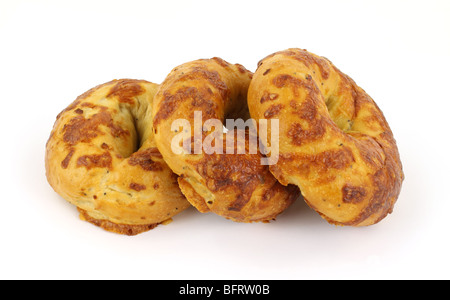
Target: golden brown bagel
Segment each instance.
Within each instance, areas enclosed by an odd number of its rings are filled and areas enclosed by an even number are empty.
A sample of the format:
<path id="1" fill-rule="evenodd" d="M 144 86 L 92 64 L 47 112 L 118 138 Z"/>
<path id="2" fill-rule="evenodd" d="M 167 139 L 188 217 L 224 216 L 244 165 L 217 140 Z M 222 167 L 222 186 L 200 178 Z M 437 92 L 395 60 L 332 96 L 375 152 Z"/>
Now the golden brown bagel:
<path id="1" fill-rule="evenodd" d="M 334 224 L 360 226 L 375 224 L 391 212 L 399 194 L 404 177 L 397 147 L 391 130 L 383 114 L 372 99 L 349 77 L 337 69 L 329 60 L 300 49 L 288 49 L 272 54 L 260 61 L 249 88 L 248 100 L 251 117 L 255 119 L 280 119 L 280 129 L 279 160 L 277 164 L 270 167 L 271 172 L 283 185 L 294 184 L 299 187 L 306 202 L 329 222 Z"/>
<path id="2" fill-rule="evenodd" d="M 238 149 L 248 149 L 248 138 L 245 144 L 239 145 L 227 146 L 225 134 L 220 134 L 215 142 L 224 145 L 224 153 L 206 153 L 205 151 L 195 154 L 194 145 L 199 142 L 204 144 L 212 128 L 204 129 L 198 140 L 194 133 L 194 113 L 202 112 L 200 131 L 207 120 L 217 119 L 221 130 L 225 118 L 248 118 L 246 96 L 252 73 L 239 64 L 231 64 L 219 58 L 192 61 L 174 68 L 161 85 L 155 97 L 153 111 L 155 140 L 157 146 L 170 168 L 180 176 L 178 180 L 181 190 L 193 206 L 201 212 L 212 212 L 237 222 L 270 221 L 286 209 L 299 194 L 297 186 L 282 187 L 271 174 L 267 166 L 260 165 L 261 154 L 251 154 L 247 152 L 243 154 L 230 154 L 227 150 L 238 153 Z M 193 145 L 189 151 L 174 153 L 171 143 L 179 134 L 173 130 L 172 123 L 184 118 L 190 126 L 185 137 L 189 145 Z M 235 129 L 234 133 L 245 129 Z"/>
<path id="3" fill-rule="evenodd" d="M 47 144 L 45 161 L 47 178 L 53 189 L 65 199 L 78 207 L 81 218 L 107 230 L 121 234 L 134 235 L 151 229 L 187 208 L 189 203 L 182 194 L 177 183 L 177 176 L 169 169 L 155 145 L 152 130 L 152 101 L 158 85 L 142 80 L 121 79 L 109 82 L 93 88 L 80 96 L 58 116 Z"/>

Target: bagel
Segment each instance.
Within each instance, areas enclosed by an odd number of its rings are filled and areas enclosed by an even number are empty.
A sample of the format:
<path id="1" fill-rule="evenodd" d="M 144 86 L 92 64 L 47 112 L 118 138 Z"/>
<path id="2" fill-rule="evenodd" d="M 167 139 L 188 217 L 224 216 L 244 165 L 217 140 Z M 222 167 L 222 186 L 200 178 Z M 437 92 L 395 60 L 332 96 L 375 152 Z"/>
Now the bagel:
<path id="1" fill-rule="evenodd" d="M 164 80 L 155 96 L 153 110 L 153 127 L 156 145 L 170 168 L 179 176 L 178 183 L 187 200 L 202 213 L 211 212 L 236 222 L 268 222 L 274 219 L 282 212 L 300 195 L 297 186 L 283 187 L 270 173 L 268 166 L 261 164 L 262 153 L 249 153 L 249 137 L 253 133 L 247 128 L 228 128 L 233 136 L 246 135 L 245 143 L 227 143 L 227 134 L 221 131 L 225 118 L 249 118 L 246 96 L 252 73 L 239 64 L 231 64 L 216 57 L 211 59 L 201 59 L 183 64 L 173 69 Z M 212 133 L 216 133 L 213 145 L 222 145 L 225 153 L 205 151 L 205 143 Z M 201 113 L 200 128 L 200 135 L 195 136 L 195 114 Z M 173 149 L 172 141 L 179 140 L 184 150 L 177 153 Z M 214 126 L 209 127 L 205 124 L 209 120 L 218 120 Z M 174 126 L 178 120 L 185 120 L 185 126 Z M 195 152 L 194 148 L 200 143 L 202 151 Z M 176 137 L 184 133 L 180 139 Z"/>
<path id="2" fill-rule="evenodd" d="M 178 187 L 177 178 L 164 161 L 155 144 L 152 131 L 152 101 L 159 85 L 142 80 L 122 79 L 108 82 L 91 89 L 80 96 L 58 115 L 46 147 L 45 163 L 47 180 L 55 191 L 65 199 L 79 208 L 80 218 L 109 231 L 127 235 L 134 235 L 147 231 L 164 222 L 168 222 L 174 216 L 190 206 Z"/>
<path id="3" fill-rule="evenodd" d="M 299 187 L 305 201 L 329 223 L 338 225 L 363 226 L 377 223 L 392 211 L 399 194 L 404 176 L 397 146 L 391 130 L 383 114 L 371 97 L 350 78 L 339 70 L 327 59 L 300 49 L 289 49 L 271 54 L 260 61 L 249 88 L 248 101 L 250 114 L 253 119 L 279 119 L 279 159 L 277 164 L 269 166 L 271 172 L 282 185 L 294 184 Z"/>

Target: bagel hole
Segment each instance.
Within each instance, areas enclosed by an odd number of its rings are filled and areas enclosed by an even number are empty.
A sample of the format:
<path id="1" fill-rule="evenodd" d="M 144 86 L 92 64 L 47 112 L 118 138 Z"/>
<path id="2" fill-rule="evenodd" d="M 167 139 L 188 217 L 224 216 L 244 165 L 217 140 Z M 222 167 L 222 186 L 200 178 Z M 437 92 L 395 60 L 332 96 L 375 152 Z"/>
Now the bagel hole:
<path id="1" fill-rule="evenodd" d="M 337 102 L 337 98 L 332 95 L 329 95 L 325 100 L 325 102 L 327 109 L 331 116 L 333 113 L 335 108 L 336 108 L 338 100 Z"/>
<path id="2" fill-rule="evenodd" d="M 345 132 L 350 131 L 352 130 L 353 122 L 354 121 L 345 116 L 345 114 L 340 111 L 339 112 L 341 99 L 332 95 L 330 95 L 325 99 L 325 103 L 329 114 L 332 121 L 337 125 L 339 129 Z"/>
<path id="3" fill-rule="evenodd" d="M 138 152 L 142 145 L 148 137 L 148 130 L 153 130 L 153 128 L 148 126 L 148 122 L 147 112 L 150 107 L 143 101 L 139 101 L 136 98 L 136 105 L 131 107 L 125 104 L 121 104 L 119 108 L 122 113 L 126 115 L 125 118 L 129 120 L 128 127 L 131 132 L 133 132 L 132 137 L 133 140 L 131 141 L 132 147 L 127 149 L 126 153 L 120 153 L 123 158 L 128 158 L 135 153 Z"/>
<path id="4" fill-rule="evenodd" d="M 133 153 L 137 152 L 140 149 L 142 141 L 143 141 L 143 134 L 144 133 L 140 132 L 138 124 L 139 121 L 138 118 L 137 118 L 133 116 L 133 124 L 136 132 L 135 145 L 134 150 L 133 148 Z"/>

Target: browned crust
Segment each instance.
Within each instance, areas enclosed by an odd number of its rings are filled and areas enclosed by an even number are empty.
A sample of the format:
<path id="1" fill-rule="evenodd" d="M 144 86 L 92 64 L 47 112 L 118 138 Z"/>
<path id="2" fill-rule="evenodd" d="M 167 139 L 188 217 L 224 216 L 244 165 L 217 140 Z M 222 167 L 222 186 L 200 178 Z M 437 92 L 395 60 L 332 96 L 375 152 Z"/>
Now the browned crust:
<path id="1" fill-rule="evenodd" d="M 239 64 L 230 64 L 218 57 L 208 60 L 199 60 L 187 63 L 175 68 L 165 79 L 156 95 L 153 110 L 155 117 L 153 123 L 156 143 L 169 166 L 179 175 L 178 184 L 190 203 L 201 212 L 212 212 L 237 222 L 251 222 L 271 220 L 287 208 L 298 195 L 298 188 L 294 189 L 281 186 L 270 172 L 268 166 L 261 165 L 262 153 L 249 154 L 248 130 L 243 133 L 247 137 L 240 149 L 245 148 L 245 154 L 228 154 L 237 152 L 237 148 L 228 149 L 226 143 L 226 134 L 209 141 L 213 147 L 218 143 L 223 143 L 224 153 L 203 154 L 194 154 L 192 150 L 199 140 L 205 141 L 209 133 L 204 131 L 196 137 L 193 133 L 194 123 L 194 111 L 201 111 L 203 120 L 216 119 L 223 123 L 225 118 L 249 118 L 246 97 L 252 73 Z M 170 141 L 173 134 L 170 128 L 173 121 L 182 117 L 191 124 L 191 134 L 183 138 L 183 146 L 191 146 L 190 152 L 186 149 L 186 153 L 179 155 L 172 153 Z M 276 103 L 277 94 L 268 94 L 266 100 L 274 104 L 268 114 L 277 114 L 283 107 Z M 233 147 L 238 147 L 237 143 L 233 143 Z M 231 129 L 230 133 L 237 133 Z"/>
<path id="2" fill-rule="evenodd" d="M 58 114 L 56 118 L 57 120 L 65 113 L 72 110 L 77 109 L 77 106 L 84 100 L 90 96 L 96 91 L 105 86 L 111 85 L 117 82 L 117 80 L 113 80 L 96 86 L 90 89 L 77 97 L 71 104 Z"/>
<path id="3" fill-rule="evenodd" d="M 261 98 L 260 101 L 261 104 L 268 101 L 273 101 L 277 99 L 279 95 L 280 94 L 274 93 L 269 93 L 266 91 Z"/>
<path id="4" fill-rule="evenodd" d="M 162 157 L 160 153 L 157 148 L 153 147 L 149 147 L 151 148 L 144 149 L 134 153 L 132 155 L 128 160 L 128 164 L 132 165 L 133 166 L 140 166 L 143 170 L 148 171 L 162 171 L 163 169 L 163 164 L 159 162 L 154 160 L 154 158 L 161 159 Z"/>
<path id="5" fill-rule="evenodd" d="M 69 150 L 69 151 L 67 155 L 61 163 L 61 167 L 64 169 L 67 169 L 71 159 L 75 152 L 75 150 L 72 146 Z"/>
<path id="6" fill-rule="evenodd" d="M 112 171 L 112 157 L 110 153 L 111 152 L 106 151 L 105 152 L 101 154 L 85 155 L 79 157 L 77 161 L 77 167 L 84 167 L 89 170 L 93 168 L 107 168 Z"/>
<path id="7" fill-rule="evenodd" d="M 86 119 L 84 116 L 80 115 L 70 119 L 68 123 L 63 127 L 64 134 L 63 138 L 64 142 L 71 146 L 75 145 L 80 142 L 85 143 L 90 143 L 92 139 L 104 134 L 98 126 L 103 125 L 110 129 L 112 135 L 116 137 L 126 136 L 130 135 L 129 131 L 122 128 L 118 125 L 114 123 L 111 114 L 106 107 L 98 106 L 98 107 L 101 110 L 90 118 Z"/>
<path id="8" fill-rule="evenodd" d="M 329 62 L 326 58 L 312 55 L 305 49 L 289 49 L 277 52 L 276 52 L 267 56 L 263 59 L 258 62 L 258 68 L 262 65 L 264 61 L 275 56 L 279 54 L 289 56 L 305 64 L 308 68 L 317 67 L 320 71 L 322 78 L 327 79 L 331 70 Z M 264 71 L 263 75 L 266 75 L 270 71 L 270 67 L 269 69 Z"/>
<path id="9" fill-rule="evenodd" d="M 187 198 L 189 201 L 199 212 L 204 213 L 209 212 L 210 210 L 203 197 L 195 191 L 191 185 L 185 180 L 183 175 L 182 174 L 179 178 L 178 176 L 178 181 L 180 188 L 183 193 Z"/>
<path id="10" fill-rule="evenodd" d="M 213 93 L 210 88 L 198 88 L 194 86 L 187 86 L 177 90 L 172 94 L 168 91 L 164 91 L 163 96 L 164 97 L 162 102 L 161 107 L 155 115 L 153 123 L 153 127 L 157 127 L 162 120 L 165 120 L 172 116 L 172 115 L 179 107 L 182 102 L 190 100 L 190 105 L 197 110 L 202 110 L 204 114 L 203 118 L 212 118 L 216 117 L 216 113 L 217 105 L 212 98 Z"/>
<path id="11" fill-rule="evenodd" d="M 327 59 L 313 54 L 301 49 L 288 49 L 270 55 L 260 61 L 249 91 L 252 117 L 257 119 L 261 117 L 268 118 L 275 117 L 285 122 L 284 130 L 280 135 L 280 139 L 287 138 L 290 142 L 280 153 L 279 163 L 270 168 L 277 179 L 284 184 L 300 182 L 304 189 L 303 194 L 306 202 L 329 222 L 334 224 L 358 226 L 375 224 L 391 212 L 399 194 L 404 176 L 398 150 L 391 129 L 378 106 L 351 78 L 340 71 Z M 273 106 L 269 106 L 267 96 L 271 93 L 277 93 L 276 103 L 287 107 L 272 114 Z M 328 105 L 341 105 L 332 113 L 328 110 Z M 347 219 L 345 210 L 351 208 L 353 217 Z M 326 200 L 334 210 L 323 204 Z M 336 119 L 341 117 L 339 127 Z M 354 215 L 356 206 L 360 211 Z M 263 86 L 265 91 L 259 92 Z M 315 151 L 311 153 L 311 146 Z"/>
<path id="12" fill-rule="evenodd" d="M 53 189 L 65 199 L 79 208 L 81 217 L 91 223 L 110 231 L 122 234 L 133 235 L 149 230 L 187 208 L 189 204 L 181 192 L 176 181 L 176 176 L 164 162 L 160 153 L 154 145 L 153 136 L 150 132 L 152 119 L 150 110 L 158 85 L 142 80 L 122 79 L 108 82 L 97 86 L 84 93 L 59 114 L 46 145 L 45 165 L 47 178 Z M 143 145 L 140 150 L 133 153 L 138 145 Z M 145 136 L 147 140 L 139 140 Z"/>
<path id="13" fill-rule="evenodd" d="M 107 231 L 123 235 L 134 236 L 144 232 L 146 232 L 158 226 L 159 224 L 135 225 L 121 224 L 117 224 L 107 220 L 102 220 L 96 219 L 92 217 L 84 210 L 78 207 L 77 209 L 80 213 L 80 219 L 84 220 Z"/>
<path id="14" fill-rule="evenodd" d="M 144 80 L 123 79 L 112 87 L 107 97 L 117 97 L 119 100 L 119 102 L 131 104 L 135 104 L 134 98 L 145 92 L 144 88 L 140 84 Z"/>
<path id="15" fill-rule="evenodd" d="M 133 182 L 131 184 L 130 182 L 129 188 L 134 190 L 138 192 L 143 191 L 141 190 L 146 190 L 146 185 L 140 184 Z"/>
<path id="16" fill-rule="evenodd" d="M 280 111 L 284 108 L 284 105 L 282 104 L 275 104 L 273 105 L 272 105 L 266 110 L 264 114 L 265 118 L 272 118 L 279 115 Z"/>
<path id="17" fill-rule="evenodd" d="M 209 190 L 215 193 L 220 192 L 231 193 L 235 195 L 234 200 L 228 204 L 227 209 L 231 211 L 241 211 L 246 204 L 250 201 L 253 192 L 265 179 L 269 173 L 268 166 L 264 166 L 260 164 L 260 155 L 236 154 L 231 155 L 225 154 L 216 154 L 206 155 L 200 160 L 193 162 L 199 175 L 205 180 L 206 186 Z M 224 141 L 224 147 L 226 147 L 226 141 Z"/>

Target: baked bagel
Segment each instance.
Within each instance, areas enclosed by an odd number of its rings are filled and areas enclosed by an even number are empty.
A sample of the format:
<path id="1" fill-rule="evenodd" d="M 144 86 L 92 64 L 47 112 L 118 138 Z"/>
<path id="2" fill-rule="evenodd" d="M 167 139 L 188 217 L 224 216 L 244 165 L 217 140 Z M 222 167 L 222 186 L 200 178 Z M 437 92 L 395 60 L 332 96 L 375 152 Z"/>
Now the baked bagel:
<path id="1" fill-rule="evenodd" d="M 179 186 L 189 202 L 201 212 L 212 212 L 237 222 L 245 222 L 270 221 L 286 209 L 299 195 L 298 188 L 294 186 L 284 187 L 271 175 L 267 166 L 261 164 L 261 156 L 260 152 L 249 154 L 249 137 L 252 133 L 244 128 L 230 128 L 227 134 L 222 131 L 225 118 L 248 118 L 248 110 L 246 97 L 252 74 L 239 64 L 231 64 L 219 58 L 192 61 L 181 65 L 173 69 L 161 85 L 155 97 L 153 109 L 154 118 L 153 123 L 156 145 L 170 168 L 178 175 Z M 227 138 L 231 132 L 233 136 L 243 135 L 247 137 L 244 143 L 227 143 Z M 222 146 L 223 151 L 207 151 L 204 145 Z M 182 151 L 173 151 L 174 141 L 176 147 L 182 148 Z M 206 124 L 211 120 L 216 121 L 212 127 Z M 196 115 L 201 117 L 196 121 Z M 199 131 L 195 132 L 196 125 Z"/>
<path id="2" fill-rule="evenodd" d="M 397 147 L 391 130 L 383 114 L 370 96 L 349 77 L 341 72 L 327 59 L 300 49 L 288 49 L 268 56 L 259 62 L 249 88 L 248 99 L 250 114 L 253 119 L 279 119 L 279 160 L 277 164 L 270 166 L 270 172 L 284 185 L 293 184 L 299 187 L 306 202 L 331 224 L 359 226 L 375 224 L 391 213 L 400 191 L 404 177 Z"/>
<path id="3" fill-rule="evenodd" d="M 81 218 L 109 231 L 129 235 L 134 235 L 151 229 L 190 206 L 178 187 L 177 178 L 164 161 L 155 144 L 152 131 L 152 101 L 159 85 L 141 80 L 122 79 L 113 81 L 97 86 L 78 97 L 72 104 L 59 114 L 46 146 L 45 166 L 48 182 L 59 195 L 78 207 Z"/>

